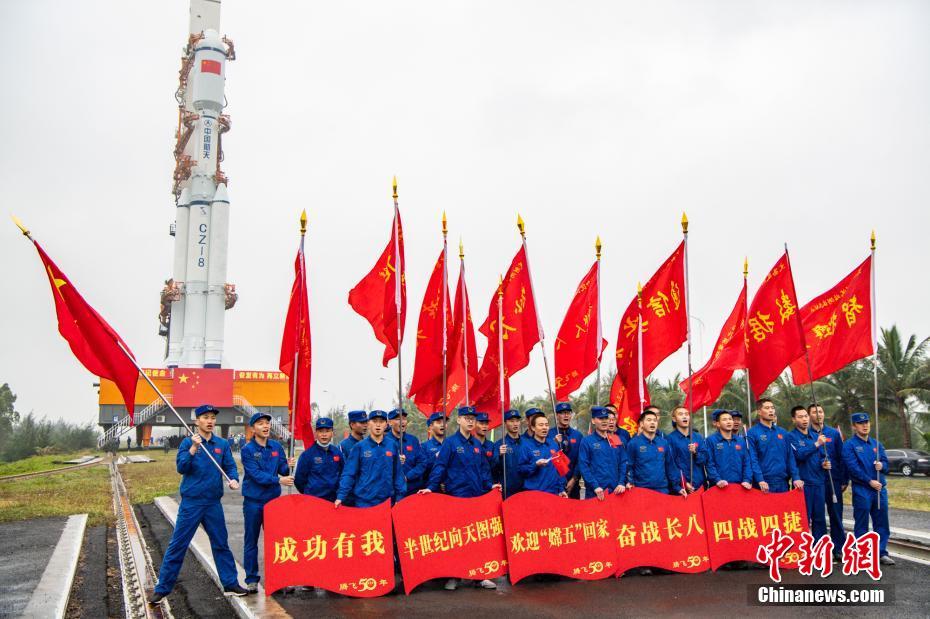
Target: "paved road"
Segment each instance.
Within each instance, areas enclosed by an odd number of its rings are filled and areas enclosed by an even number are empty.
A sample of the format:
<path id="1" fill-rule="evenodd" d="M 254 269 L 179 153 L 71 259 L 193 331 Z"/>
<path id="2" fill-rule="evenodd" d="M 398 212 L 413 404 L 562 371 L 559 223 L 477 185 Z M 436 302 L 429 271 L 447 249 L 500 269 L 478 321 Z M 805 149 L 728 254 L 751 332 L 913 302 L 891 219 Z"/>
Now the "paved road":
<path id="1" fill-rule="evenodd" d="M 30 520 L 0 524 L 0 595 L 0 617 L 16 617 L 24 610 L 41 578 L 64 528 L 67 518 L 62 517 Z"/>

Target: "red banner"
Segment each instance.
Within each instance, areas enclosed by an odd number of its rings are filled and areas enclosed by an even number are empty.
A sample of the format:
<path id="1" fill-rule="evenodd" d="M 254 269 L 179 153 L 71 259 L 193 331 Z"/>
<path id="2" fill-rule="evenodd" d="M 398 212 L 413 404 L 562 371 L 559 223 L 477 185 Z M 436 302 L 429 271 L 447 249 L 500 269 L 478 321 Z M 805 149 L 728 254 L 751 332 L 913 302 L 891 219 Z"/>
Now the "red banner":
<path id="1" fill-rule="evenodd" d="M 760 547 L 769 543 L 772 537 L 772 531 L 777 530 L 793 540 L 793 545 L 780 562 L 782 568 L 796 569 L 800 555 L 801 533 L 809 532 L 806 505 L 802 489 L 781 493 L 763 493 L 759 490 L 747 490 L 736 484 L 731 484 L 722 489 L 715 487 L 704 493 L 703 501 L 704 517 L 707 524 L 707 542 L 712 569 L 716 571 L 721 565 L 733 561 L 756 561 Z"/>
<path id="2" fill-rule="evenodd" d="M 617 552 L 611 529 L 612 510 L 609 503 L 596 500 L 572 500 L 537 491 L 527 491 L 512 496 L 503 503 L 504 523 L 507 539 L 510 579 L 513 584 L 532 574 L 557 574 L 583 580 L 595 580 L 611 576 L 615 571 Z"/>
<path id="3" fill-rule="evenodd" d="M 207 403 L 217 407 L 231 407 L 233 403 L 233 379 L 234 371 L 230 369 L 196 368 L 179 368 L 174 370 L 173 388 L 173 404 L 178 407 L 195 407 Z"/>
<path id="4" fill-rule="evenodd" d="M 365 508 L 341 507 L 337 510 L 331 502 L 305 495 L 286 495 L 269 502 L 264 509 L 264 525 L 265 589 L 267 596 L 284 587 L 301 585 L 318 587 L 347 596 L 358 597 L 374 597 L 390 593 L 394 587 L 393 542 L 390 505 L 387 501 L 375 507 Z"/>
<path id="5" fill-rule="evenodd" d="M 620 577 L 631 568 L 649 566 L 684 573 L 696 573 L 706 571 L 710 566 L 702 503 L 703 492 L 699 491 L 685 498 L 678 495 L 668 495 L 641 488 L 632 488 L 612 501 L 615 535 L 618 552 L 616 576 Z"/>
<path id="6" fill-rule="evenodd" d="M 416 586 L 430 579 L 442 577 L 455 577 L 475 579 L 492 579 L 507 573 L 507 560 L 501 512 L 502 497 L 499 491 L 493 490 L 480 497 L 465 499 L 434 493 L 408 497 L 396 505 L 392 511 L 405 592 L 409 594 Z"/>

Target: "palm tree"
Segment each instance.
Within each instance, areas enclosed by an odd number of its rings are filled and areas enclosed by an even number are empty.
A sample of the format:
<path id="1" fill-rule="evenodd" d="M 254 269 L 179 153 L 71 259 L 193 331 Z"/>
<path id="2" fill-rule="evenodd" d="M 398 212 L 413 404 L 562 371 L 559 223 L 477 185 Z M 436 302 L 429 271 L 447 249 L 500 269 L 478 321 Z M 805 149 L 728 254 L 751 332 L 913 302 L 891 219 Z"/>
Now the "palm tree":
<path id="1" fill-rule="evenodd" d="M 926 338 L 919 342 L 914 334 L 910 336 L 906 344 L 903 343 L 897 328 L 895 324 L 889 329 L 882 329 L 882 339 L 878 354 L 879 406 L 885 408 L 882 403 L 888 403 L 901 425 L 903 448 L 912 448 L 911 414 L 907 400 L 912 397 L 925 400 L 930 399 L 930 380 L 928 380 L 927 355 L 930 338 Z"/>

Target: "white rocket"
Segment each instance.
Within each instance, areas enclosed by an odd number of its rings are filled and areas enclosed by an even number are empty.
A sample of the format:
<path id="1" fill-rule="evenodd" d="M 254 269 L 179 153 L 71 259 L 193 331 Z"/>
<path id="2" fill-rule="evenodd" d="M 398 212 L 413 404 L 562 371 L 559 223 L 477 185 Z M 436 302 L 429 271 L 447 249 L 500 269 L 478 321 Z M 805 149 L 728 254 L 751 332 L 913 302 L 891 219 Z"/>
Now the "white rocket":
<path id="1" fill-rule="evenodd" d="M 222 156 L 219 137 L 229 126 L 228 118 L 222 115 L 225 104 L 224 86 L 226 62 L 234 57 L 230 43 L 219 35 L 219 3 L 215 0 L 191 0 L 190 40 L 182 65 L 180 84 L 177 96 L 180 109 L 175 177 L 176 219 L 173 229 L 175 245 L 172 277 L 162 294 L 162 322 L 167 331 L 168 343 L 165 363 L 167 367 L 221 367 L 224 343 L 224 311 L 236 301 L 235 287 L 226 283 L 229 218 L 229 200 L 225 177 L 218 166 Z"/>

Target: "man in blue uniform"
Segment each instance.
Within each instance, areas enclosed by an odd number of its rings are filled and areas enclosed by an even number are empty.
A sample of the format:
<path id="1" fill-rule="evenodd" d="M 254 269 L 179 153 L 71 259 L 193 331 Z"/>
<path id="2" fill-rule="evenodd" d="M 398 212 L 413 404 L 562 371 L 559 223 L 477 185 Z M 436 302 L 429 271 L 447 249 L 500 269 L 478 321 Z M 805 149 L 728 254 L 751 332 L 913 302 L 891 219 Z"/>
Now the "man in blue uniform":
<path id="1" fill-rule="evenodd" d="M 258 560 L 258 538 L 263 526 L 263 511 L 265 504 L 281 495 L 281 486 L 294 486 L 294 479 L 290 474 L 290 467 L 294 462 L 293 458 L 289 461 L 283 446 L 277 441 L 270 439 L 271 423 L 271 414 L 257 412 L 250 417 L 249 425 L 253 428 L 253 437 L 241 450 L 241 460 L 244 471 L 242 487 L 244 523 L 244 540 L 243 561 L 246 574 L 245 583 L 249 593 L 255 593 L 260 579 Z"/>
<path id="2" fill-rule="evenodd" d="M 473 435 L 476 422 L 476 409 L 470 406 L 463 406 L 458 409 L 457 414 L 458 431 L 444 440 L 431 472 L 427 487 L 419 491 L 422 494 L 439 491 L 443 486 L 447 495 L 463 498 L 479 497 L 500 486 L 492 483 L 488 461 L 481 444 Z M 482 580 L 476 584 L 484 588 L 496 590 L 496 584 L 490 580 Z M 446 581 L 445 590 L 456 590 L 459 579 L 453 578 Z"/>
<path id="3" fill-rule="evenodd" d="M 565 477 L 565 488 L 569 498 L 580 499 L 580 489 L 579 478 L 580 474 L 577 469 L 578 455 L 580 451 L 581 442 L 584 436 L 581 432 L 572 427 L 571 423 L 574 415 L 571 405 L 567 402 L 558 402 L 555 407 L 556 427 L 549 430 L 549 438 L 554 439 L 564 453 L 569 459 L 569 471 Z"/>
<path id="4" fill-rule="evenodd" d="M 743 439 L 735 435 L 733 431 L 733 417 L 731 411 L 719 409 L 712 412 L 713 422 L 718 431 L 707 438 L 705 443 L 708 453 L 707 471 L 709 483 L 718 487 L 723 488 L 732 483 L 741 484 L 746 490 L 751 489 L 753 475 L 749 457 L 749 452 Z"/>
<path id="5" fill-rule="evenodd" d="M 514 408 L 504 412 L 504 423 L 505 433 L 502 438 L 494 443 L 493 449 L 497 457 L 497 465 L 492 471 L 492 478 L 494 482 L 503 484 L 504 499 L 523 490 L 523 478 L 519 475 L 518 468 L 519 450 L 521 445 L 521 441 L 526 439 L 520 434 L 521 417 L 520 412 Z"/>
<path id="6" fill-rule="evenodd" d="M 609 493 L 619 494 L 625 491 L 627 475 L 627 457 L 625 445 L 617 444 L 609 440 L 608 425 L 609 414 L 604 407 L 595 406 L 590 409 L 595 432 L 583 438 L 579 452 L 578 469 L 585 486 L 585 499 L 596 498 L 603 501 Z"/>
<path id="7" fill-rule="evenodd" d="M 629 478 L 633 487 L 644 488 L 667 494 L 670 488 L 676 493 L 687 496 L 687 490 L 684 486 L 682 473 L 675 463 L 667 439 L 657 435 L 658 415 L 654 410 L 648 409 L 642 412 L 639 422 L 640 432 L 629 441 L 627 448 Z"/>
<path id="8" fill-rule="evenodd" d="M 883 444 L 870 437 L 870 416 L 864 412 L 856 412 L 851 417 L 854 435 L 843 444 L 843 461 L 852 484 L 854 519 L 854 535 L 858 538 L 869 531 L 869 518 L 873 529 L 879 535 L 881 563 L 887 565 L 895 565 L 894 561 L 888 554 L 887 545 L 890 532 L 889 521 L 886 473 L 890 470 Z"/>
<path id="9" fill-rule="evenodd" d="M 428 417 L 427 424 L 427 431 L 429 438 L 421 444 L 424 465 L 421 476 L 422 484 L 421 489 L 427 485 L 434 465 L 446 436 L 447 422 L 447 416 L 442 412 L 434 412 Z M 444 490 L 440 488 L 441 493 Z"/>
<path id="10" fill-rule="evenodd" d="M 476 412 L 475 436 L 481 444 L 486 458 L 487 458 L 493 482 L 493 472 L 498 465 L 499 458 L 499 454 L 494 448 L 494 444 L 487 438 L 489 430 L 490 419 L 487 413 L 480 412 Z"/>
<path id="11" fill-rule="evenodd" d="M 733 424 L 733 435 L 738 437 L 741 433 L 745 433 L 747 429 L 743 427 L 743 422 L 742 424 L 743 416 L 741 411 L 735 410 L 731 410 L 730 412 L 732 416 Z"/>
<path id="12" fill-rule="evenodd" d="M 343 453 L 344 457 L 348 456 L 354 446 L 364 439 L 367 433 L 368 425 L 368 415 L 365 411 L 359 410 L 349 411 L 348 416 L 349 428 L 350 432 L 349 436 L 342 440 L 339 446 Z"/>
<path id="13" fill-rule="evenodd" d="M 843 510 L 843 495 L 849 483 L 849 479 L 842 456 L 843 440 L 841 433 L 835 428 L 825 424 L 825 416 L 823 407 L 812 403 L 808 409 L 810 420 L 810 427 L 819 434 L 825 438 L 826 459 L 831 463 L 831 468 L 822 470 L 825 493 L 825 507 L 829 521 L 830 535 L 834 545 L 834 554 L 838 559 L 845 539 L 845 530 L 842 522 Z"/>
<path id="14" fill-rule="evenodd" d="M 524 481 L 524 489 L 540 491 L 567 497 L 565 490 L 565 477 L 560 475 L 552 461 L 554 456 L 561 451 L 560 447 L 553 438 L 549 438 L 550 430 L 548 420 L 544 414 L 538 413 L 529 418 L 528 425 L 533 434 L 529 440 L 523 441 L 519 459 L 518 470 Z"/>
<path id="15" fill-rule="evenodd" d="M 673 408 L 672 415 L 673 430 L 664 437 L 669 443 L 675 464 L 684 475 L 686 488 L 689 493 L 703 487 L 706 479 L 705 469 L 709 459 L 704 437 L 690 426 L 692 420 L 690 411 L 684 405 Z"/>
<path id="16" fill-rule="evenodd" d="M 532 407 L 525 410 L 524 415 L 527 422 L 527 427 L 523 435 L 524 439 L 532 439 L 534 435 L 532 428 L 530 423 L 533 417 L 539 415 L 544 415 L 544 412 L 540 408 Z"/>
<path id="17" fill-rule="evenodd" d="M 379 505 L 390 498 L 394 504 L 405 496 L 406 488 L 405 478 L 397 449 L 397 443 L 385 436 L 387 425 L 387 414 L 380 410 L 374 410 L 368 415 L 368 436 L 355 445 L 346 459 L 335 504 L 336 509 L 351 495 L 355 497 L 355 507 L 363 508 Z"/>
<path id="18" fill-rule="evenodd" d="M 197 432 L 181 441 L 176 459 L 177 472 L 183 477 L 180 486 L 181 501 L 172 538 L 164 555 L 157 584 L 152 595 L 148 596 L 149 604 L 157 604 L 172 591 L 188 547 L 198 527 L 202 524 L 210 541 L 212 554 L 225 595 L 244 596 L 249 592 L 239 584 L 234 558 L 229 548 L 224 515 L 220 500 L 223 494 L 224 477 L 204 450 L 208 450 L 229 478 L 228 487 L 233 490 L 239 489 L 237 468 L 228 442 L 213 433 L 218 409 L 206 403 L 195 410 Z"/>
<path id="19" fill-rule="evenodd" d="M 416 436 L 406 431 L 408 423 L 407 412 L 402 409 L 393 409 L 388 414 L 388 419 L 391 431 L 388 437 L 397 443 L 407 485 L 406 495 L 408 496 L 416 493 L 424 485 L 423 473 L 427 465 L 426 461 L 421 452 L 421 445 Z"/>
<path id="20" fill-rule="evenodd" d="M 810 429 L 809 414 L 804 406 L 796 406 L 791 409 L 792 420 L 795 427 L 788 435 L 798 467 L 800 477 L 804 483 L 803 489 L 805 496 L 809 526 L 812 534 L 817 541 L 827 533 L 826 526 L 823 476 L 824 470 L 829 470 L 833 465 L 825 458 L 824 446 L 826 442 L 825 438 Z"/>
<path id="21" fill-rule="evenodd" d="M 315 423 L 315 443 L 304 451 L 298 459 L 294 480 L 294 485 L 300 493 L 320 498 L 331 502 L 336 500 L 341 474 L 343 470 L 345 459 L 341 450 L 333 444 L 333 419 L 326 417 L 318 417 Z"/>
<path id="22" fill-rule="evenodd" d="M 756 473 L 755 481 L 763 492 L 787 492 L 789 488 L 789 480 L 799 490 L 804 484 L 800 477 L 793 451 L 790 446 L 787 430 L 777 426 L 776 409 L 771 399 L 761 397 L 756 403 L 759 423 L 755 424 L 747 433 Z"/>
<path id="23" fill-rule="evenodd" d="M 625 448 L 631 438 L 631 434 L 625 428 L 618 426 L 617 420 L 618 416 L 617 408 L 612 404 L 607 404 L 604 407 L 608 414 L 608 432 L 614 434 L 620 438 L 623 446 Z"/>

